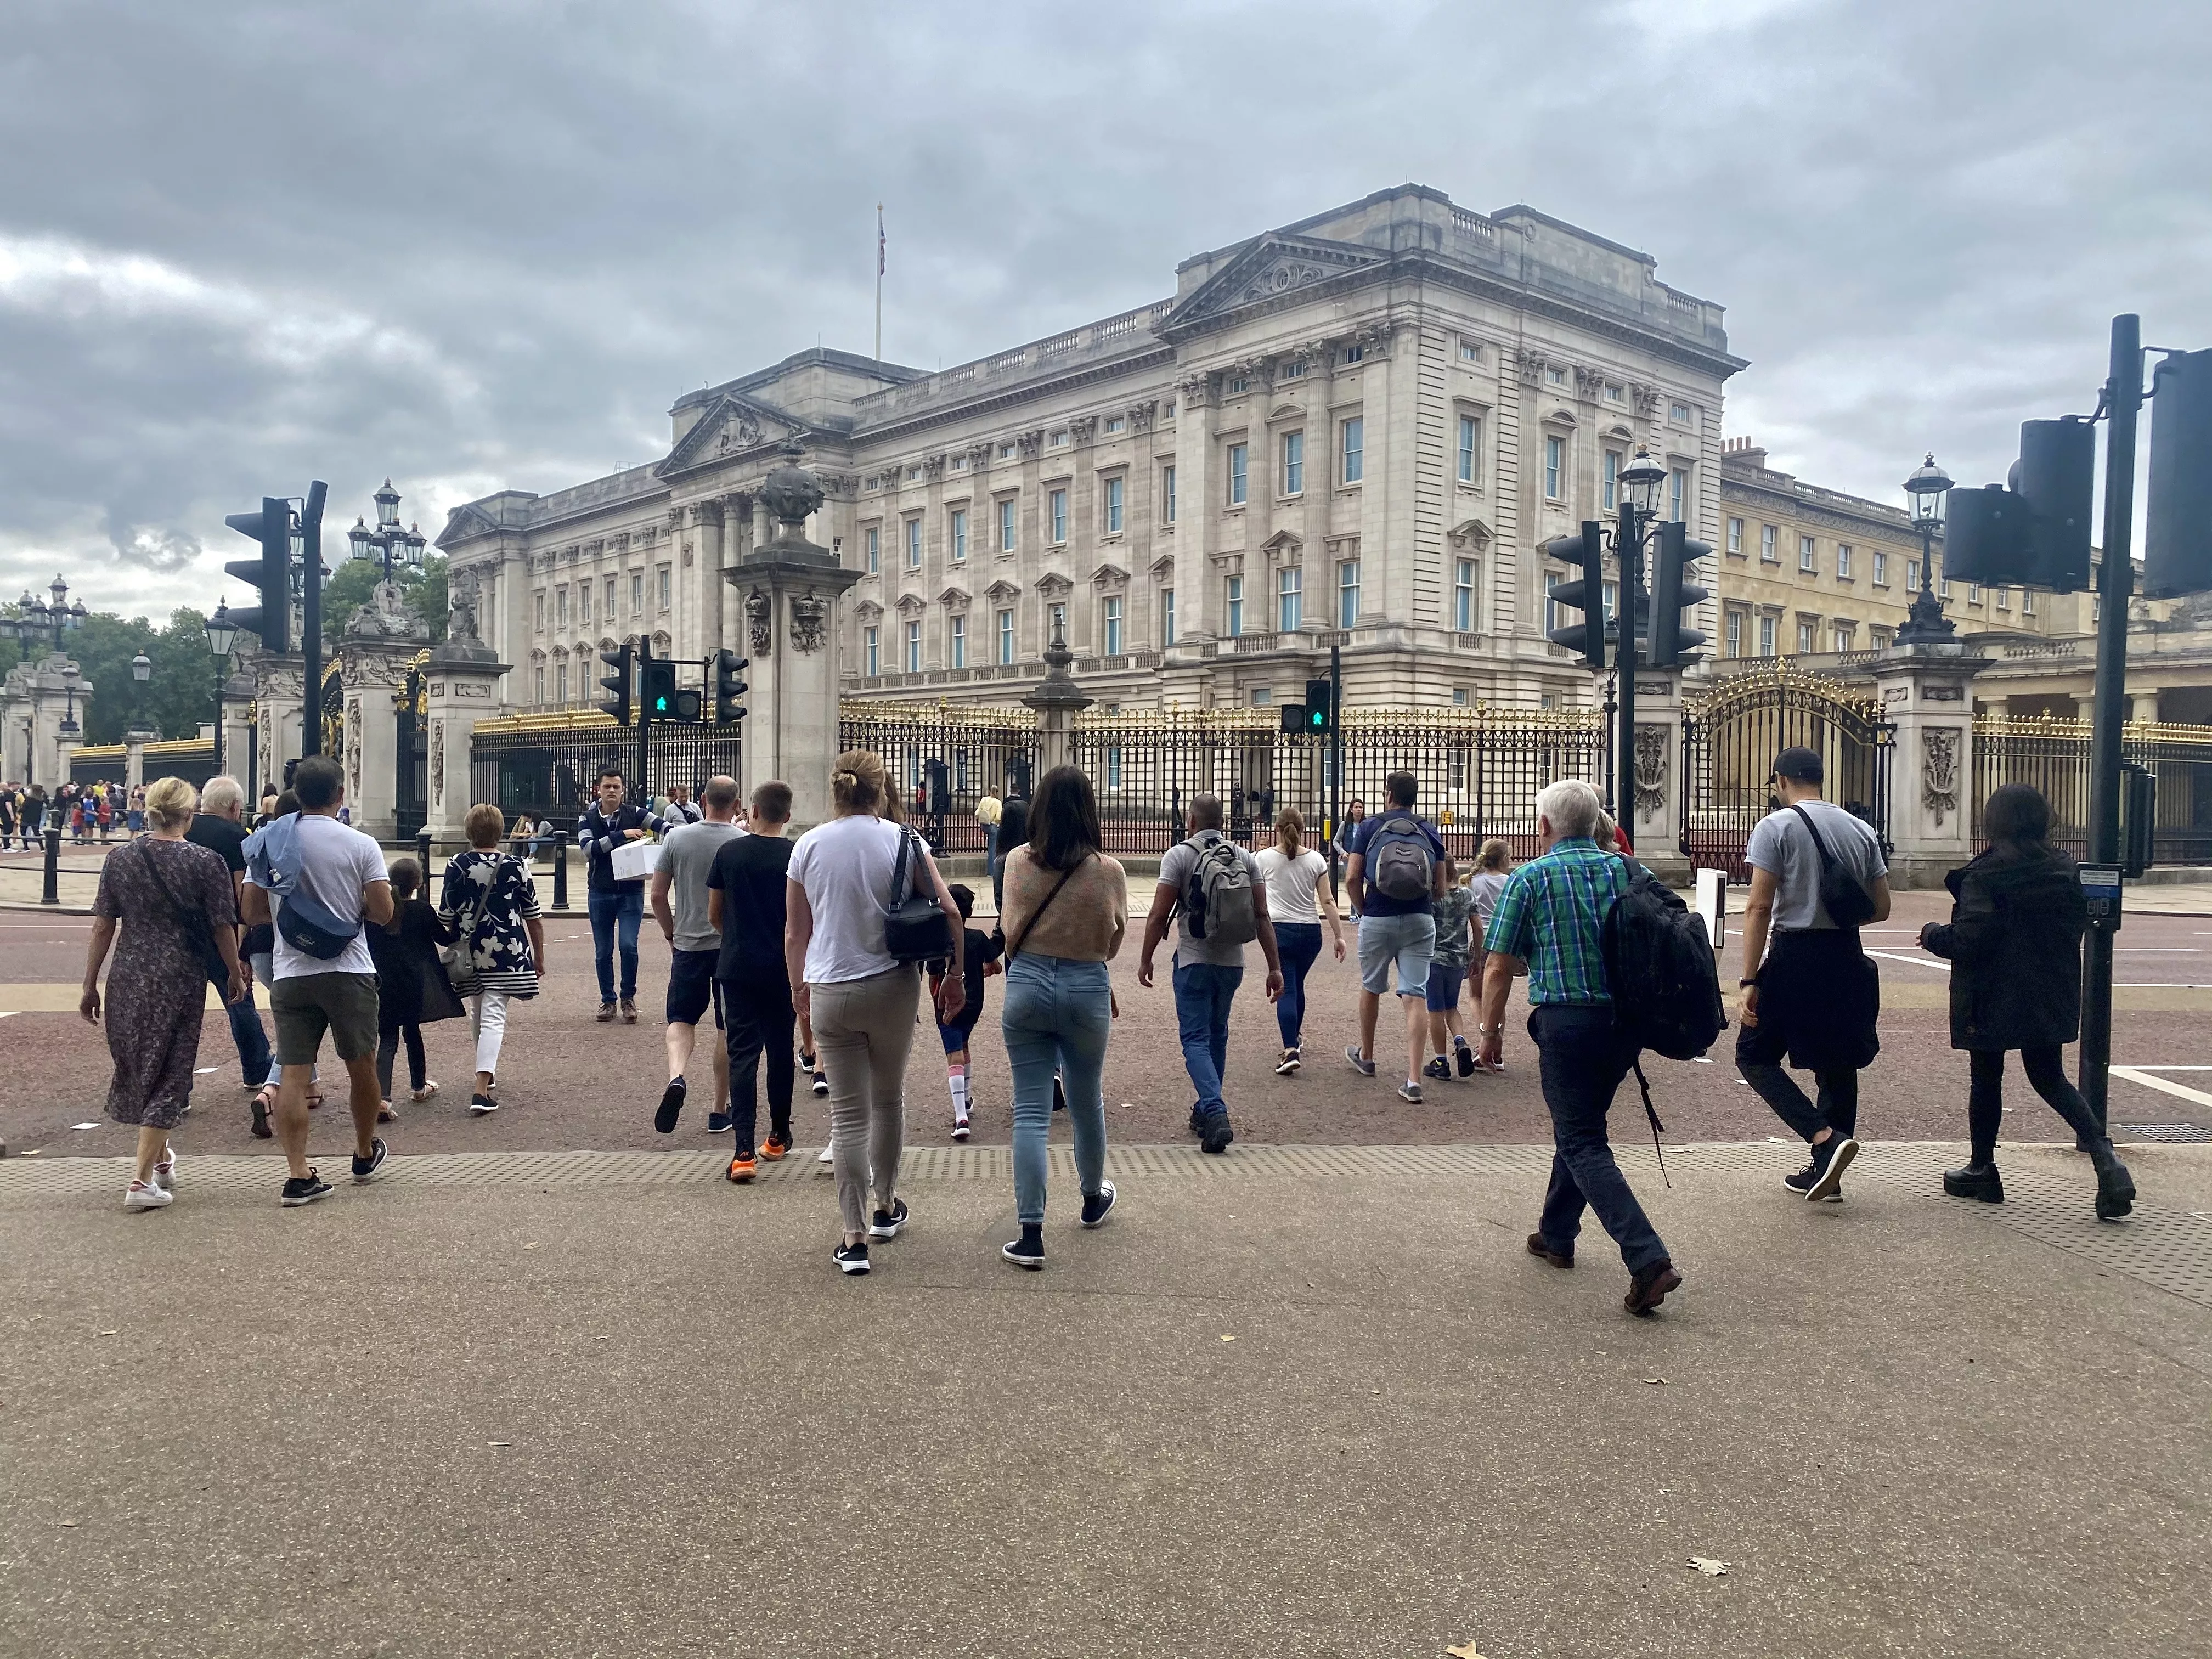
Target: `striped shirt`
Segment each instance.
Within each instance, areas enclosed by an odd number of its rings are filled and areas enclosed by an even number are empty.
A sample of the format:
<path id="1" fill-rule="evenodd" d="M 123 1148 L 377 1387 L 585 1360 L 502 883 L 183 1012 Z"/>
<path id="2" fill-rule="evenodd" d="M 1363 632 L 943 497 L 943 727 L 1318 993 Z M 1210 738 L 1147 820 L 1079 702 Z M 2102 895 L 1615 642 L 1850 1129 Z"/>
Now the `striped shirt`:
<path id="1" fill-rule="evenodd" d="M 1602 959 L 1601 927 L 1605 912 L 1627 884 L 1627 866 L 1623 859 L 1603 852 L 1586 837 L 1561 840 L 1546 854 L 1512 872 L 1498 899 L 1485 939 L 1486 949 L 1523 959 L 1527 965 L 1531 1004 L 1606 1004 L 1611 1001 Z"/>

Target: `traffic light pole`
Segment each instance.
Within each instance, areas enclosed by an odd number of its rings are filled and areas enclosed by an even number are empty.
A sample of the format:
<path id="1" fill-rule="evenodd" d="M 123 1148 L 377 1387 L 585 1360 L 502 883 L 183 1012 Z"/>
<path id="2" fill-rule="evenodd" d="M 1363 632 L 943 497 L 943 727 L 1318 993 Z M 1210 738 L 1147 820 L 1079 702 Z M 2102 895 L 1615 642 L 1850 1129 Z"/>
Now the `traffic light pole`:
<path id="1" fill-rule="evenodd" d="M 1637 652 L 1635 620 L 1645 520 L 1632 501 L 1621 501 L 1615 546 L 1621 576 L 1618 604 L 1617 702 L 1613 812 L 1616 823 L 1630 830 L 1632 844 Z M 1603 626 L 1601 592 L 1596 626 Z"/>
<path id="2" fill-rule="evenodd" d="M 2125 659 L 2128 614 L 2133 587 L 2131 540 L 2137 426 L 2142 401 L 2143 356 L 2138 316 L 2127 313 L 2113 318 L 2106 396 L 2108 420 L 2102 562 L 2098 589 L 2100 609 L 2092 736 L 2088 866 L 2117 868 L 2121 860 L 2120 811 L 2124 726 L 2126 715 Z M 2112 1024 L 2114 936 L 2122 921 L 2116 903 L 2108 915 L 2093 915 L 2084 949 L 2081 1025 L 2079 1050 L 2079 1088 L 2100 1125 L 2106 1121 Z"/>
<path id="3" fill-rule="evenodd" d="M 647 779 L 649 754 L 649 732 L 652 721 L 651 697 L 646 689 L 651 680 L 645 665 L 652 660 L 649 641 L 641 637 L 638 643 L 635 684 L 637 689 L 635 705 L 637 730 L 637 746 L 635 782 L 638 801 L 641 806 L 649 803 L 651 798 Z"/>
<path id="4" fill-rule="evenodd" d="M 320 527 L 326 490 L 324 481 L 312 482 L 301 514 L 302 649 L 304 677 L 301 744 L 302 757 L 321 754 L 321 741 L 323 641 L 321 633 L 321 585 Z"/>
<path id="5" fill-rule="evenodd" d="M 1342 785 L 1342 683 L 1340 647 L 1332 645 L 1330 665 L 1330 770 L 1329 817 L 1328 841 L 1332 891 L 1336 891 L 1340 877 L 1338 864 L 1338 833 L 1341 822 L 1340 810 Z"/>

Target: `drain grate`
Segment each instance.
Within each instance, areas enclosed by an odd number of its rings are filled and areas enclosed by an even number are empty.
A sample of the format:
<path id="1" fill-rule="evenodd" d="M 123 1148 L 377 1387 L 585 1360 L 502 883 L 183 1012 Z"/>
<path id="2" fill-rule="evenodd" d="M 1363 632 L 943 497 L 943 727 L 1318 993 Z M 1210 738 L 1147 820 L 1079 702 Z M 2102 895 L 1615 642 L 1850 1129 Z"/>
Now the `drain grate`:
<path id="1" fill-rule="evenodd" d="M 2175 1144 L 2212 1143 L 2212 1127 L 2191 1123 L 2154 1123 L 2151 1124 L 2122 1124 L 2116 1127 L 2119 1136 L 2140 1140 Z"/>

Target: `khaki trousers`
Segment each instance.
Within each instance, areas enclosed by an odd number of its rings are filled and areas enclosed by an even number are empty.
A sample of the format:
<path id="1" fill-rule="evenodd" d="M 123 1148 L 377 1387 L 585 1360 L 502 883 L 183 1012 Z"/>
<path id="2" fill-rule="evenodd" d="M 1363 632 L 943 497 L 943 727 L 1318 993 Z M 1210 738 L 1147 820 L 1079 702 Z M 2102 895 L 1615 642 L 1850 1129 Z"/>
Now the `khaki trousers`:
<path id="1" fill-rule="evenodd" d="M 828 1079 L 834 1168 L 843 1230 L 850 1235 L 865 1233 L 872 1172 L 875 1209 L 890 1210 L 903 1141 L 903 1081 L 920 1001 L 921 975 L 917 966 L 902 965 L 866 979 L 811 986 L 811 1020 L 818 1058 Z"/>

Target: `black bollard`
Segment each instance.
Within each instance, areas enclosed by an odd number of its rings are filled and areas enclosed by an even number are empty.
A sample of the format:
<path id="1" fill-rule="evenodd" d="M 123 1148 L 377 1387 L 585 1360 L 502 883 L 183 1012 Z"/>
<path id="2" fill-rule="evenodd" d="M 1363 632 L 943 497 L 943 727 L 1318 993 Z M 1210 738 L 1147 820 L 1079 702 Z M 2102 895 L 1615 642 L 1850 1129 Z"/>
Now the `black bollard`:
<path id="1" fill-rule="evenodd" d="M 555 832 L 555 841 L 552 907 L 556 910 L 565 910 L 568 906 L 568 830 L 561 830 Z"/>
<path id="2" fill-rule="evenodd" d="M 62 837 L 61 830 L 57 828 L 46 830 L 45 836 L 45 854 L 44 881 L 41 904 L 58 905 L 58 860 Z"/>
<path id="3" fill-rule="evenodd" d="M 416 839 L 417 859 L 422 866 L 426 887 L 431 872 L 432 847 L 432 836 L 426 828 L 419 832 Z"/>

